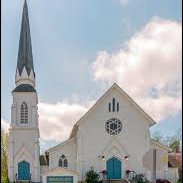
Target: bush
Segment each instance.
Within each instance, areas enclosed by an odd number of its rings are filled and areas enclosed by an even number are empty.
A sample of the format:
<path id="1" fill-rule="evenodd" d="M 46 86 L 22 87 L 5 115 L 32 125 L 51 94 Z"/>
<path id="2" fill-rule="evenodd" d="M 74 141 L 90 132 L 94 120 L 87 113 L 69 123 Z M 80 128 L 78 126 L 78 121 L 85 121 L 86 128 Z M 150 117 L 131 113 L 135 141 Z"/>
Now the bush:
<path id="1" fill-rule="evenodd" d="M 133 178 L 133 180 L 137 183 L 149 183 L 149 182 L 145 176 L 144 174 L 136 174 Z"/>
<path id="2" fill-rule="evenodd" d="M 178 183 L 182 183 L 182 179 L 180 177 L 177 182 Z"/>
<path id="3" fill-rule="evenodd" d="M 96 173 L 93 169 L 94 168 L 90 168 L 92 169 L 87 172 L 86 173 L 86 180 L 84 180 L 88 183 L 98 183 L 99 179 L 99 174 Z"/>

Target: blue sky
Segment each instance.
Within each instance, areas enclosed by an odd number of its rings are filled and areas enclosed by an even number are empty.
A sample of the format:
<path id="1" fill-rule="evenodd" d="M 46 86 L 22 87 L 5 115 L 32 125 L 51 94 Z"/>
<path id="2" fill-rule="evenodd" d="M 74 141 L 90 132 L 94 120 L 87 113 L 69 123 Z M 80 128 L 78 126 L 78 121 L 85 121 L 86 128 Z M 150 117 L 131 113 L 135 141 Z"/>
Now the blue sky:
<path id="1" fill-rule="evenodd" d="M 180 72 L 181 58 L 182 53 L 179 49 L 180 28 L 182 25 L 181 13 L 182 9 L 181 0 L 116 0 L 50 0 L 28 0 L 30 24 L 33 50 L 34 64 L 36 75 L 37 90 L 40 104 L 40 123 L 43 125 L 46 113 L 46 108 L 65 110 L 65 114 L 59 114 L 56 119 L 52 119 L 54 126 L 57 122 L 68 125 L 67 132 L 62 137 L 55 141 L 58 136 L 43 134 L 41 141 L 43 150 L 67 138 L 73 124 L 89 107 L 95 101 L 110 87 L 113 82 L 117 83 L 128 92 L 137 103 L 141 104 L 144 108 L 158 123 L 151 128 L 151 131 L 161 131 L 165 136 L 173 134 L 178 128 L 181 128 L 181 106 L 180 102 L 181 96 Z M 15 76 L 19 39 L 23 0 L 2 0 L 2 39 L 1 43 L 2 59 L 2 92 L 1 97 L 2 101 L 1 106 L 2 110 L 1 119 L 6 122 L 10 122 L 10 112 L 12 100 L 11 92 L 15 86 Z M 126 67 L 131 61 L 130 57 L 136 59 L 136 68 L 132 70 L 130 66 Z M 140 73 L 144 73 L 145 80 L 143 84 L 134 80 L 133 77 L 143 78 Z M 157 34 L 160 38 L 166 36 L 161 43 L 153 33 L 156 30 L 162 30 Z M 149 40 L 153 41 L 153 51 L 147 50 Z M 161 49 L 161 45 L 167 45 L 167 54 Z M 119 66 L 127 69 L 122 72 L 118 71 L 117 66 Z M 132 76 L 132 82 L 127 85 L 125 82 Z M 155 91 L 158 101 L 151 93 Z M 122 59 L 127 58 L 125 67 Z M 159 80 L 155 76 L 161 76 L 161 72 L 163 77 Z M 72 111 L 73 116 L 65 118 Z M 137 46 L 137 55 L 133 45 Z M 51 125 L 51 121 L 47 121 L 46 124 Z M 150 64 L 151 62 L 155 63 L 152 68 Z M 146 90 L 151 92 L 146 96 Z M 61 130 L 67 130 L 62 125 Z M 136 89 L 142 86 L 142 90 Z M 147 107 L 150 103 L 153 107 Z M 179 47 L 175 50 L 170 48 Z M 114 68 L 113 73 L 109 71 Z M 99 74 L 105 71 L 104 75 Z M 155 59 L 151 59 L 156 54 Z M 169 52 L 168 49 L 173 50 Z"/>

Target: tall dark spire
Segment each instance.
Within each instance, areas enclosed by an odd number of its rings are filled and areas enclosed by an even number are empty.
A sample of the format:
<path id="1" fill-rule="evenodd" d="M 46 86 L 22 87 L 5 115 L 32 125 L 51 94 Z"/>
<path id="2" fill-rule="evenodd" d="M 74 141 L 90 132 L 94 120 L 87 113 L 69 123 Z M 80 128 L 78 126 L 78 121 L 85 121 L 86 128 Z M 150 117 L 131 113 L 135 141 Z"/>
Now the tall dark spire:
<path id="1" fill-rule="evenodd" d="M 26 0 L 25 0 L 24 4 L 22 17 L 21 30 L 20 34 L 19 49 L 18 53 L 17 68 L 19 72 L 20 76 L 24 67 L 25 67 L 26 70 L 29 76 L 30 73 L 32 68 L 32 70 L 34 74 L 33 58 L 32 51 L 31 40 L 30 29 L 29 22 L 28 9 Z"/>

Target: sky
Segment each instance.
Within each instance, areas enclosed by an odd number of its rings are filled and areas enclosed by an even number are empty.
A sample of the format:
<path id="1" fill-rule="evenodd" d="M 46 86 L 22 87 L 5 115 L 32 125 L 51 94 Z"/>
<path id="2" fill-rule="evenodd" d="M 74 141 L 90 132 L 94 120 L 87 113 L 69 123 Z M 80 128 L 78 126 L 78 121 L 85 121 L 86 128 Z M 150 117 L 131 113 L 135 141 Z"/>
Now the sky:
<path id="1" fill-rule="evenodd" d="M 158 130 L 165 136 L 173 135 L 178 129 L 182 128 L 181 122 L 182 116 L 181 110 L 182 106 L 181 100 L 182 94 L 182 89 L 181 80 L 182 72 L 181 68 L 182 64 L 182 0 L 176 0 L 80 0 L 27 0 L 29 11 L 29 15 L 31 34 L 34 65 L 36 76 L 36 89 L 38 94 L 39 104 L 38 104 L 41 152 L 69 138 L 68 137 L 74 124 L 108 89 L 115 82 L 133 98 L 157 123 L 150 129 L 152 134 Z M 15 77 L 22 11 L 24 0 L 2 0 L 1 27 L 1 87 L 1 121 L 3 129 L 8 129 L 11 118 L 11 111 L 12 97 L 11 92 L 15 87 Z"/>

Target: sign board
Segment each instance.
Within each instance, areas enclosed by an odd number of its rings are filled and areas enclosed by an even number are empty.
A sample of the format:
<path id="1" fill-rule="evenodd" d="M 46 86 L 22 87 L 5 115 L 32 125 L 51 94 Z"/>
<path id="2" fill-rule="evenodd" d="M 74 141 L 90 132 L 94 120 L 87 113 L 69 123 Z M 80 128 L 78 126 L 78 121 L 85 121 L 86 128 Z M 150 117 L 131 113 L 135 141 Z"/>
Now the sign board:
<path id="1" fill-rule="evenodd" d="M 47 183 L 73 183 L 73 176 L 47 176 Z"/>
<path id="2" fill-rule="evenodd" d="M 169 156 L 165 155 L 162 160 L 163 162 L 167 163 L 168 161 L 168 157 Z"/>

